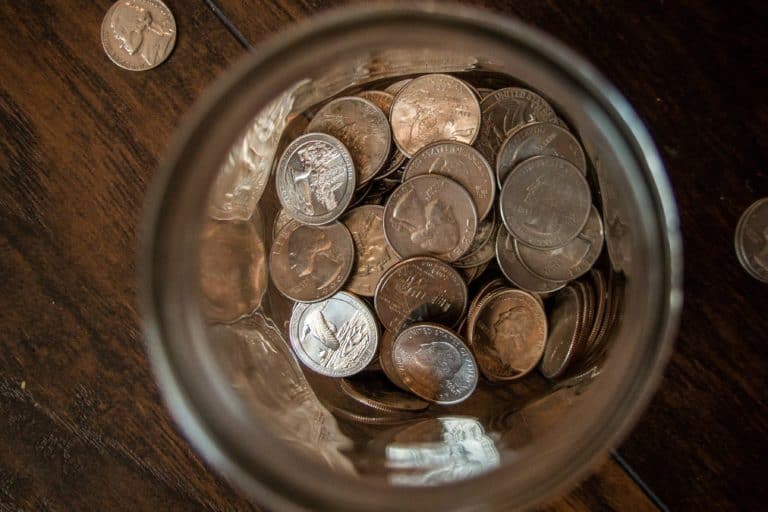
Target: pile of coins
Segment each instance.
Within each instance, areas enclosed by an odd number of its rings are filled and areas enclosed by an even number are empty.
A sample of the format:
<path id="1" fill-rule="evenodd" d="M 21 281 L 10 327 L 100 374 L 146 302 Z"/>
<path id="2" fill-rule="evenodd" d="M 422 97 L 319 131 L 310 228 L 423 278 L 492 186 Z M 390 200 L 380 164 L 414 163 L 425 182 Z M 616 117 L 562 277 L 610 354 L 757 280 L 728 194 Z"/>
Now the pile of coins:
<path id="1" fill-rule="evenodd" d="M 491 381 L 518 380 L 537 368 L 548 379 L 562 378 L 575 364 L 597 358 L 599 343 L 617 312 L 604 274 L 593 267 L 603 249 L 603 224 L 586 177 L 588 165 L 582 146 L 544 98 L 526 88 L 476 89 L 455 75 L 429 74 L 332 100 L 319 108 L 309 122 L 305 133 L 289 143 L 275 167 L 275 186 L 282 210 L 275 219 L 269 265 L 273 285 L 294 303 L 289 326 L 290 343 L 299 360 L 314 373 L 342 378 L 379 368 L 387 378 L 372 372 L 342 383 L 342 390 L 360 402 L 385 410 L 393 403 L 408 404 L 399 409 L 418 410 L 424 403 L 455 404 L 471 396 L 481 375 Z M 470 301 L 469 284 L 475 280 L 479 286 Z M 360 379 L 370 373 L 373 384 L 360 386 Z M 417 396 L 404 397 L 397 388 Z"/>

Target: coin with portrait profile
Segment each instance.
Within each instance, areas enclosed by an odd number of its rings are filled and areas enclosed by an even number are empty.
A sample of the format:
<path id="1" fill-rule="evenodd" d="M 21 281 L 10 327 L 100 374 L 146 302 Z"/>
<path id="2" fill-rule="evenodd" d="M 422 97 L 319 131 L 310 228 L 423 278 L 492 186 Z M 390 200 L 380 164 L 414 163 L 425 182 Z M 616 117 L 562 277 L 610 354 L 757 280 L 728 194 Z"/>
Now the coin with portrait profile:
<path id="1" fill-rule="evenodd" d="M 166 60 L 175 46 L 177 29 L 174 17 L 169 8 L 161 0 L 118 0 L 108 10 L 103 20 L 101 28 L 101 38 L 103 49 L 112 62 L 121 68 L 132 71 L 144 71 L 154 68 Z"/>

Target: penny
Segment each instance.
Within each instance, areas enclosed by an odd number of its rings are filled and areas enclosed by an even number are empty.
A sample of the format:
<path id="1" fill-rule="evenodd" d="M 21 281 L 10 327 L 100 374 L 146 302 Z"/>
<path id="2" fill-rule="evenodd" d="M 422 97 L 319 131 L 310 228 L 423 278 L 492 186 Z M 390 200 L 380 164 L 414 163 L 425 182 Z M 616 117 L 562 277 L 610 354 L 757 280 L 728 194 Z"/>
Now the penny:
<path id="1" fill-rule="evenodd" d="M 379 361 L 382 370 L 387 377 L 394 385 L 403 390 L 409 391 L 408 387 L 404 384 L 394 367 L 392 356 L 392 350 L 396 336 L 392 331 L 386 330 L 385 331 L 380 338 L 379 351 Z"/>
<path id="2" fill-rule="evenodd" d="M 369 101 L 379 108 L 384 113 L 387 118 L 389 118 L 391 108 L 394 98 L 393 94 L 384 91 L 372 90 L 366 90 L 355 95 Z"/>
<path id="3" fill-rule="evenodd" d="M 329 102 L 317 112 L 307 127 L 307 132 L 320 132 L 334 136 L 347 148 L 352 157 L 357 175 L 357 186 L 359 187 L 371 180 L 387 161 L 391 146 L 391 131 L 387 116 L 373 103 L 359 97 L 342 97 Z"/>
<path id="4" fill-rule="evenodd" d="M 497 233 L 495 247 L 496 257 L 500 268 L 505 277 L 513 284 L 517 287 L 530 292 L 539 293 L 551 293 L 564 287 L 568 283 L 564 282 L 549 281 L 539 277 L 532 273 L 526 268 L 522 264 L 516 250 L 517 243 L 512 236 L 508 233 L 506 229 L 499 228 Z"/>
<path id="5" fill-rule="evenodd" d="M 314 302 L 323 300 L 337 292 L 349 277 L 353 266 L 354 254 L 353 238 L 343 224 L 337 222 L 324 226 L 316 226 L 304 225 L 296 221 L 291 221 L 274 238 L 271 250 L 269 266 L 272 282 L 279 291 L 288 298 L 300 302 Z"/>
<path id="6" fill-rule="evenodd" d="M 340 381 L 340 388 L 347 396 L 360 403 L 369 407 L 386 412 L 403 411 L 420 411 L 429 407 L 429 403 L 410 394 L 404 393 L 397 388 L 393 388 L 391 383 L 385 377 L 378 374 L 368 374 L 361 378 L 345 378 Z"/>
<path id="7" fill-rule="evenodd" d="M 736 230 L 735 243 L 736 253 L 740 263 L 747 272 L 755 279 L 768 283 L 768 196 L 755 202 L 746 210 L 740 219 Z"/>
<path id="8" fill-rule="evenodd" d="M 277 235 L 283 227 L 285 227 L 292 219 L 285 211 L 283 208 L 280 208 L 277 214 L 274 219 L 273 223 L 272 234 L 273 237 Z"/>
<path id="9" fill-rule="evenodd" d="M 350 210 L 341 218 L 341 222 L 346 226 L 352 237 L 355 248 L 355 263 L 350 277 L 345 286 L 348 291 L 364 296 L 373 297 L 376 286 L 384 272 L 398 261 L 399 259 L 386 242 L 384 234 L 383 221 L 384 207 L 376 205 L 364 205 Z"/>
<path id="10" fill-rule="evenodd" d="M 524 124 L 532 122 L 555 122 L 557 117 L 551 106 L 539 95 L 529 90 L 515 87 L 510 87 L 494 91 L 483 98 L 480 104 L 482 115 L 482 121 L 475 146 L 491 165 L 495 165 L 498 153 L 504 141 L 512 130 Z"/>
<path id="11" fill-rule="evenodd" d="M 579 333 L 583 320 L 582 313 L 583 301 L 580 294 L 574 286 L 567 286 L 555 295 L 554 302 L 549 318 L 549 332 L 539 368 L 544 376 L 551 379 L 556 378 L 563 374 L 572 360 L 577 347 Z"/>
<path id="12" fill-rule="evenodd" d="M 457 268 L 457 269 L 463 277 L 466 283 L 469 284 L 479 277 L 486 270 L 488 266 L 488 262 L 487 262 L 474 267 L 461 268 Z"/>
<path id="13" fill-rule="evenodd" d="M 426 400 L 440 404 L 447 405 L 458 403 L 469 397 L 477 386 L 478 372 L 476 363 L 470 351 L 458 335 L 446 328 L 436 324 L 420 323 L 411 326 L 402 331 L 395 339 L 392 356 L 395 369 L 405 385 L 416 395 Z"/>
<path id="14" fill-rule="evenodd" d="M 310 133 L 299 137 L 289 144 L 278 162 L 276 169 L 275 184 L 279 200 L 285 211 L 289 216 L 305 224 L 319 225 L 328 223 L 339 217 L 351 202 L 356 186 L 355 170 L 350 153 L 338 139 L 324 133 Z"/>
<path id="15" fill-rule="evenodd" d="M 291 345 L 299 360 L 310 369 L 320 374 L 332 377 L 343 377 L 352 375 L 361 371 L 370 363 L 375 356 L 379 338 L 378 325 L 371 311 L 362 300 L 347 292 L 340 292 L 327 299 L 316 303 L 296 303 L 292 311 L 289 328 L 289 336 Z"/>
<path id="16" fill-rule="evenodd" d="M 495 242 L 498 225 L 496 218 L 495 210 L 492 210 L 490 215 L 478 225 L 477 233 L 465 255 L 453 262 L 453 266 L 459 268 L 476 267 L 492 260 L 495 254 Z"/>
<path id="17" fill-rule="evenodd" d="M 471 195 L 476 208 L 479 220 L 485 218 L 493 207 L 496 189 L 494 172 L 489 164 L 478 151 L 471 146 L 459 142 L 445 141 L 431 144 L 425 147 L 415 154 L 406 167 L 402 179 L 406 181 L 416 176 L 428 174 L 435 174 L 451 178 L 466 189 Z"/>
<path id="18" fill-rule="evenodd" d="M 585 178 L 573 164 L 560 158 L 548 156 L 539 156 L 528 159 L 513 169 L 507 177 L 501 190 L 500 201 L 501 217 L 510 234 L 518 241 L 526 245 L 544 249 L 561 247 L 578 236 L 584 227 L 589 217 L 591 209 L 591 192 Z"/>
<path id="19" fill-rule="evenodd" d="M 389 93 L 395 96 L 403 87 L 409 83 L 412 79 L 409 78 L 407 79 L 400 80 L 386 87 L 384 91 Z"/>
<path id="20" fill-rule="evenodd" d="M 464 82 L 451 76 L 442 74 L 431 74 L 421 76 L 410 81 L 398 92 L 392 105 L 391 114 L 392 131 L 396 145 L 406 156 L 411 157 L 424 147 L 436 141 L 453 140 L 470 144 L 476 139 L 480 123 L 480 106 L 473 90 Z"/>
<path id="21" fill-rule="evenodd" d="M 468 295 L 467 287 L 460 274 L 448 264 L 434 258 L 424 257 L 415 257 L 397 263 L 383 275 L 376 289 L 374 297 L 375 309 L 379 319 L 386 329 L 398 332 L 405 324 L 427 321 L 453 326 L 457 325 L 466 310 Z"/>
<path id="22" fill-rule="evenodd" d="M 534 274 L 544 279 L 552 281 L 566 281 L 575 279 L 588 272 L 599 256 L 602 251 L 604 238 L 602 221 L 596 208 L 592 206 L 588 221 L 578 236 L 562 247 L 554 249 L 536 249 L 520 244 L 517 248 L 520 259 L 523 265 Z"/>
<path id="23" fill-rule="evenodd" d="M 471 336 L 470 345 L 482 374 L 492 380 L 511 380 L 519 378 L 530 372 L 537 364 L 541 358 L 547 337 L 547 317 L 538 300 L 529 293 L 521 290 L 507 289 L 499 289 L 489 293 L 477 307 L 476 315 L 470 320 L 467 329 Z"/>
<path id="24" fill-rule="evenodd" d="M 166 60 L 175 46 L 177 28 L 172 12 L 164 3 L 158 0 L 118 0 L 108 10 L 103 20 L 101 28 L 101 38 L 103 49 L 112 62 L 122 68 L 133 71 L 144 71 L 154 68 Z"/>
<path id="25" fill-rule="evenodd" d="M 471 196 L 463 187 L 451 179 L 436 175 L 421 175 L 410 179 L 398 187 L 390 196 L 386 203 L 384 215 L 384 230 L 387 241 L 395 252 L 402 258 L 423 255 L 433 256 L 446 261 L 454 261 L 466 253 L 475 236 L 477 228 L 477 213 Z"/>
<path id="26" fill-rule="evenodd" d="M 524 125 L 510 133 L 501 146 L 495 163 L 496 173 L 499 185 L 502 186 L 506 177 L 515 166 L 527 159 L 536 156 L 553 156 L 565 159 L 575 165 L 586 176 L 586 158 L 582 147 L 573 135 L 565 129 L 555 124 L 538 122 Z"/>

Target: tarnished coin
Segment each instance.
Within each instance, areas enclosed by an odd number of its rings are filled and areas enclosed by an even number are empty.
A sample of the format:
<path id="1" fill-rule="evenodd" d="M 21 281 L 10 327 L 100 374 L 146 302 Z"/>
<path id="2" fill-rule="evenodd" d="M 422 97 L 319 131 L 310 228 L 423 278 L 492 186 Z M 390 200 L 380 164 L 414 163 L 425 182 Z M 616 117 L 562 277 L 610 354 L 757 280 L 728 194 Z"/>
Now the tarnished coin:
<path id="1" fill-rule="evenodd" d="M 587 223 L 578 236 L 562 247 L 554 249 L 536 249 L 520 244 L 517 248 L 520 259 L 523 265 L 534 274 L 544 279 L 552 281 L 567 281 L 575 279 L 586 273 L 597 260 L 602 250 L 604 237 L 602 220 L 596 208 L 592 206 Z"/>
<path id="2" fill-rule="evenodd" d="M 495 210 L 492 210 L 490 215 L 486 219 L 479 223 L 476 235 L 466 254 L 459 259 L 452 263 L 454 267 L 461 268 L 476 267 L 492 260 L 495 254 L 495 242 L 498 225 L 496 218 Z"/>
<path id="3" fill-rule="evenodd" d="M 516 245 L 518 245 L 512 236 L 508 233 L 506 229 L 500 228 L 497 233 L 495 248 L 497 261 L 502 272 L 511 283 L 520 288 L 527 291 L 537 293 L 551 293 L 564 287 L 568 283 L 564 282 L 549 281 L 536 276 L 523 266 L 517 254 Z"/>
<path id="4" fill-rule="evenodd" d="M 372 313 L 364 301 L 347 292 L 340 292 L 325 300 L 313 304 L 296 303 L 292 312 L 289 329 L 290 342 L 299 360 L 313 371 L 331 377 L 346 377 L 362 371 L 376 355 L 379 335 L 378 326 Z"/>
<path id="5" fill-rule="evenodd" d="M 492 166 L 496 163 L 497 154 L 502 144 L 512 130 L 524 124 L 532 122 L 555 122 L 557 117 L 551 106 L 539 95 L 529 90 L 515 87 L 510 87 L 497 90 L 485 96 L 481 102 L 482 120 L 479 134 L 475 146 Z"/>
<path id="6" fill-rule="evenodd" d="M 413 79 L 402 88 L 395 97 L 390 116 L 395 143 L 405 155 L 412 157 L 422 148 L 436 141 L 453 140 L 470 144 L 474 142 L 480 125 L 480 106 L 473 90 L 464 82 L 451 76 L 442 74 L 429 74 Z"/>
<path id="7" fill-rule="evenodd" d="M 407 79 L 400 80 L 386 87 L 384 91 L 389 93 L 395 96 L 398 92 L 413 79 L 409 78 Z"/>
<path id="8" fill-rule="evenodd" d="M 576 166 L 586 176 L 586 157 L 580 144 L 570 132 L 556 124 L 538 122 L 524 125 L 510 133 L 500 148 L 495 165 L 499 186 L 503 184 L 506 177 L 513 168 L 523 161 L 535 156 L 554 156 L 567 160 Z"/>
<path id="9" fill-rule="evenodd" d="M 367 100 L 376 106 L 389 118 L 391 108 L 394 98 L 393 94 L 384 91 L 374 90 L 366 90 L 355 95 L 366 100 Z"/>
<path id="10" fill-rule="evenodd" d="M 386 116 L 381 109 L 369 101 L 358 97 L 342 97 L 329 102 L 317 112 L 307 127 L 307 132 L 320 132 L 334 136 L 343 143 L 351 155 L 357 175 L 357 186 L 359 187 L 371 180 L 386 162 L 390 154 L 391 142 L 390 126 Z"/>
<path id="11" fill-rule="evenodd" d="M 309 133 L 295 139 L 286 149 L 277 164 L 275 182 L 278 197 L 286 213 L 291 217 L 305 224 L 319 225 L 328 223 L 339 217 L 351 202 L 356 186 L 355 169 L 349 152 L 338 139 L 323 133 Z"/>
<path id="12" fill-rule="evenodd" d="M 379 173 L 375 176 L 374 180 L 378 181 L 390 177 L 401 171 L 403 166 L 407 159 L 407 158 L 399 149 L 395 147 L 388 161 Z"/>
<path id="13" fill-rule="evenodd" d="M 466 283 L 470 284 L 481 275 L 484 273 L 488 266 L 488 262 L 487 262 L 474 267 L 461 268 L 457 268 L 457 269 L 463 277 Z"/>
<path id="14" fill-rule="evenodd" d="M 109 58 L 119 67 L 133 71 L 144 71 L 154 68 L 166 60 L 174 48 L 176 39 L 176 24 L 172 12 L 161 0 L 118 0 L 108 10 L 103 20 L 101 28 L 101 39 L 104 50 Z"/>
<path id="15" fill-rule="evenodd" d="M 489 88 L 484 88 L 480 87 L 476 89 L 476 90 L 481 100 L 483 99 L 494 91 L 493 89 Z"/>
<path id="16" fill-rule="evenodd" d="M 467 328 L 471 340 L 470 345 L 482 373 L 491 380 L 511 380 L 519 378 L 530 372 L 537 364 L 541 358 L 547 337 L 547 317 L 538 300 L 529 293 L 521 290 L 507 289 L 499 289 L 489 293 L 478 305 L 476 314 L 469 321 Z"/>
<path id="17" fill-rule="evenodd" d="M 403 258 L 421 255 L 433 256 L 446 261 L 454 261 L 466 253 L 475 236 L 477 228 L 477 213 L 471 196 L 463 187 L 451 179 L 437 175 L 421 175 L 406 181 L 393 192 L 386 203 L 384 215 L 384 230 L 387 241 L 395 252 Z"/>
<path id="18" fill-rule="evenodd" d="M 403 390 L 409 391 L 408 387 L 403 383 L 399 375 L 395 369 L 392 357 L 392 350 L 396 336 L 394 332 L 387 330 L 386 329 L 380 338 L 379 349 L 379 362 L 382 370 L 387 377 L 394 385 Z"/>
<path id="19" fill-rule="evenodd" d="M 518 165 L 507 177 L 502 188 L 500 198 L 501 217 L 510 234 L 518 241 L 527 245 L 543 249 L 561 247 L 578 236 L 587 222 L 591 209 L 591 194 L 589 186 L 581 172 L 570 162 L 556 157 L 541 156 L 531 158 Z"/>
<path id="20" fill-rule="evenodd" d="M 420 411 L 429 407 L 429 403 L 408 393 L 404 393 L 395 387 L 382 375 L 373 373 L 359 377 L 353 377 L 340 380 L 340 389 L 348 396 L 358 402 L 371 408 L 386 412 L 403 411 Z"/>
<path id="21" fill-rule="evenodd" d="M 590 276 L 595 299 L 595 314 L 591 329 L 587 337 L 585 348 L 586 355 L 589 355 L 595 345 L 600 329 L 604 321 L 608 305 L 607 300 L 607 286 L 605 278 L 602 271 L 593 268 L 590 272 Z"/>
<path id="22" fill-rule="evenodd" d="M 755 202 L 746 210 L 740 219 L 736 229 L 735 244 L 737 256 L 741 264 L 753 278 L 768 283 L 768 196 Z"/>
<path id="23" fill-rule="evenodd" d="M 385 91 L 369 90 L 358 93 L 358 96 L 363 98 L 371 102 L 382 110 L 389 120 L 392 103 L 394 99 L 393 95 Z M 391 152 L 385 164 L 376 175 L 375 179 L 381 179 L 390 176 L 400 168 L 405 162 L 407 157 L 393 144 Z"/>
<path id="24" fill-rule="evenodd" d="M 397 263 L 386 272 L 379 282 L 374 295 L 375 309 L 379 319 L 386 329 L 396 332 L 406 324 L 426 321 L 444 324 L 451 327 L 457 325 L 466 310 L 468 295 L 466 284 L 458 272 L 449 265 L 437 259 L 426 257 L 416 257 Z"/>
<path id="25" fill-rule="evenodd" d="M 351 275 L 345 286 L 348 291 L 372 298 L 379 280 L 386 270 L 396 263 L 399 259 L 386 242 L 383 227 L 383 221 L 384 207 L 376 205 L 363 205 L 347 212 L 340 220 L 346 226 L 353 238 L 355 249 L 355 264 Z"/>
<path id="26" fill-rule="evenodd" d="M 583 299 L 575 287 L 569 285 L 555 295 L 554 302 L 549 318 L 549 332 L 539 368 L 544 376 L 551 379 L 559 377 L 566 371 L 574 356 L 578 347 L 579 335 L 583 319 Z"/>
<path id="27" fill-rule="evenodd" d="M 494 172 L 489 164 L 478 151 L 471 146 L 460 142 L 446 141 L 431 144 L 425 147 L 415 154 L 406 167 L 402 179 L 406 181 L 416 176 L 428 174 L 435 174 L 451 178 L 465 188 L 471 195 L 477 210 L 478 218 L 482 219 L 486 217 L 493 207 L 496 192 Z"/>
<path id="28" fill-rule="evenodd" d="M 339 221 L 323 226 L 304 225 L 296 221 L 291 221 L 275 237 L 271 248 L 269 268 L 272 282 L 281 293 L 290 299 L 301 302 L 313 302 L 322 300 L 336 293 L 343 285 L 350 275 L 353 266 L 354 252 L 353 240 L 348 230 Z"/>
<path id="29" fill-rule="evenodd" d="M 283 208 L 279 208 L 278 212 L 273 221 L 272 236 L 274 237 L 293 219 L 287 214 Z"/>

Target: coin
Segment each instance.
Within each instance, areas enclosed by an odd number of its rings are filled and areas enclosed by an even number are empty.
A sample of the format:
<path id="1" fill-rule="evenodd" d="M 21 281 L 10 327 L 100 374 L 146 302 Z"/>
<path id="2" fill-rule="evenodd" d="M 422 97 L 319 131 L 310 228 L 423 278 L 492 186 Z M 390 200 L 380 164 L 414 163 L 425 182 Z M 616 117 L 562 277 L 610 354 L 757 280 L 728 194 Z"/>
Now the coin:
<path id="1" fill-rule="evenodd" d="M 600 270 L 593 268 L 590 272 L 590 276 L 595 299 L 595 314 L 591 329 L 587 337 L 585 348 L 585 352 L 589 355 L 595 345 L 597 338 L 605 317 L 608 305 L 607 296 L 607 287 L 605 278 Z"/>
<path id="2" fill-rule="evenodd" d="M 481 100 L 483 99 L 494 91 L 493 89 L 487 88 L 482 88 L 482 87 L 476 89 L 479 96 Z"/>
<path id="3" fill-rule="evenodd" d="M 272 236 L 276 236 L 279 231 L 289 223 L 292 219 L 285 211 L 283 208 L 280 208 L 277 214 L 274 219 L 273 223 Z"/>
<path id="4" fill-rule="evenodd" d="M 413 156 L 404 171 L 403 180 L 406 181 L 416 176 L 428 174 L 435 174 L 451 178 L 466 189 L 471 195 L 476 208 L 479 220 L 485 218 L 493 207 L 496 189 L 494 172 L 489 164 L 478 151 L 471 146 L 463 143 L 450 141 L 435 142 L 423 148 Z"/>
<path id="5" fill-rule="evenodd" d="M 768 283 L 768 196 L 755 202 L 746 210 L 740 219 L 736 231 L 735 242 L 736 254 L 743 268 L 755 279 Z"/>
<path id="6" fill-rule="evenodd" d="M 379 361 L 382 370 L 387 377 L 394 385 L 403 390 L 409 391 L 408 387 L 404 384 L 394 367 L 392 356 L 392 350 L 396 335 L 391 331 L 385 330 L 380 339 L 379 350 Z"/>
<path id="7" fill-rule="evenodd" d="M 409 83 L 412 79 L 409 78 L 407 79 L 400 80 L 386 87 L 384 91 L 389 93 L 395 96 L 403 87 Z"/>
<path id="8" fill-rule="evenodd" d="M 429 403 L 410 394 L 404 393 L 397 388 L 393 388 L 391 383 L 383 376 L 376 374 L 366 374 L 363 378 L 357 377 L 346 378 L 340 380 L 340 389 L 348 396 L 358 402 L 371 408 L 386 412 L 405 411 L 420 411 L 429 407 Z"/>
<path id="9" fill-rule="evenodd" d="M 309 133 L 295 139 L 286 149 L 277 164 L 275 182 L 278 197 L 286 213 L 291 217 L 305 224 L 319 225 L 328 223 L 339 217 L 351 202 L 355 189 L 355 169 L 349 152 L 339 140 L 329 135 L 321 133 Z"/>
<path id="10" fill-rule="evenodd" d="M 355 95 L 366 100 L 367 100 L 376 106 L 389 118 L 391 108 L 394 97 L 392 93 L 376 90 L 366 90 Z"/>
<path id="11" fill-rule="evenodd" d="M 357 186 L 359 187 L 371 180 L 387 161 L 391 146 L 391 132 L 387 116 L 375 105 L 369 101 L 358 97 L 342 97 L 329 102 L 317 112 L 307 127 L 307 132 L 320 132 L 334 136 L 343 143 L 351 155 L 357 175 Z"/>
<path id="12" fill-rule="evenodd" d="M 488 267 L 488 262 L 487 262 L 474 267 L 458 268 L 457 269 L 463 277 L 466 283 L 469 284 L 479 277 Z"/>
<path id="13" fill-rule="evenodd" d="M 385 328 L 396 332 L 405 325 L 416 322 L 428 321 L 453 326 L 457 325 L 466 310 L 468 293 L 466 284 L 458 272 L 448 264 L 434 258 L 424 257 L 415 257 L 397 263 L 383 275 L 376 289 L 374 297 L 375 311 Z"/>
<path id="14" fill-rule="evenodd" d="M 122 68 L 133 71 L 144 71 L 154 68 L 166 60 L 174 48 L 176 39 L 176 24 L 172 12 L 164 3 L 158 0 L 118 0 L 108 10 L 103 20 L 101 28 L 101 39 L 104 51 L 113 63 Z"/>
<path id="15" fill-rule="evenodd" d="M 391 155 L 388 161 L 379 173 L 375 176 L 374 180 L 378 181 L 392 176 L 402 169 L 403 164 L 406 162 L 407 158 L 398 148 L 394 147 Z"/>
<path id="16" fill-rule="evenodd" d="M 351 233 L 355 248 L 355 263 L 350 277 L 345 286 L 347 290 L 356 294 L 370 297 L 374 295 L 375 288 L 384 272 L 398 261 L 397 255 L 391 250 L 384 237 L 383 222 L 384 207 L 376 205 L 364 205 L 350 210 L 342 217 L 341 221 Z"/>
<path id="17" fill-rule="evenodd" d="M 274 238 L 271 250 L 269 267 L 272 281 L 278 290 L 289 299 L 301 302 L 313 302 L 323 300 L 337 292 L 348 278 L 353 267 L 354 251 L 353 239 L 348 230 L 339 221 L 323 226 L 304 225 L 296 221 L 291 221 Z"/>
<path id="18" fill-rule="evenodd" d="M 534 274 L 544 279 L 552 281 L 566 281 L 575 279 L 588 272 L 599 256 L 602 250 L 604 237 L 602 221 L 596 208 L 592 206 L 588 221 L 578 236 L 562 247 L 554 249 L 536 249 L 520 244 L 516 247 L 522 264 Z"/>
<path id="19" fill-rule="evenodd" d="M 470 144 L 475 140 L 480 124 L 480 106 L 473 90 L 464 82 L 451 76 L 442 74 L 430 74 L 418 77 L 409 82 L 397 93 L 391 109 L 391 120 L 394 139 L 398 147 L 406 156 L 411 157 L 424 147 L 434 142 L 448 140 L 454 140 Z"/>
<path id="20" fill-rule="evenodd" d="M 398 187 L 390 196 L 386 203 L 384 215 L 384 230 L 387 241 L 395 252 L 403 258 L 421 255 L 433 256 L 446 261 L 454 261 L 462 256 L 469 249 L 477 229 L 477 213 L 470 194 L 460 185 L 451 179 L 436 175 L 421 175 L 410 179 Z"/>
<path id="21" fill-rule="evenodd" d="M 583 300 L 576 288 L 569 285 L 555 295 L 553 304 L 549 319 L 549 332 L 539 368 L 544 376 L 551 379 L 556 378 L 563 374 L 566 370 L 576 352 L 579 334 L 583 320 L 582 314 Z"/>
<path id="22" fill-rule="evenodd" d="M 551 293 L 564 287 L 568 283 L 549 281 L 541 278 L 532 273 L 521 264 L 516 248 L 517 244 L 513 237 L 508 233 L 506 229 L 499 228 L 497 234 L 495 247 L 496 257 L 502 272 L 509 281 L 516 286 L 526 291 L 538 293 Z"/>
<path id="23" fill-rule="evenodd" d="M 524 125 L 512 131 L 502 144 L 497 156 L 495 165 L 499 186 L 503 184 L 506 177 L 515 166 L 527 159 L 536 156 L 553 156 L 565 159 L 575 165 L 586 176 L 586 158 L 582 147 L 573 135 L 565 129 L 555 124 L 537 122 Z"/>
<path id="24" fill-rule="evenodd" d="M 541 358 L 547 337 L 547 317 L 538 300 L 529 293 L 521 290 L 507 289 L 502 288 L 491 292 L 478 304 L 476 314 L 470 319 L 467 327 L 469 343 L 481 371 L 490 380 L 511 380 L 519 378 L 530 372 L 537 364 Z"/>
<path id="25" fill-rule="evenodd" d="M 384 112 L 388 119 L 390 114 L 391 106 L 394 99 L 393 95 L 387 92 L 374 90 L 362 91 L 358 96 L 370 101 Z M 385 164 L 376 175 L 374 179 L 381 179 L 390 176 L 400 168 L 406 160 L 406 156 L 394 145 L 392 145 L 391 153 Z"/>
<path id="26" fill-rule="evenodd" d="M 555 122 L 557 117 L 551 106 L 539 95 L 529 90 L 515 87 L 510 87 L 494 91 L 483 98 L 480 105 L 482 114 L 482 121 L 475 146 L 490 164 L 495 164 L 498 152 L 504 141 L 512 130 L 524 124 L 531 122 Z"/>
<path id="27" fill-rule="evenodd" d="M 352 375 L 361 371 L 370 363 L 375 356 L 379 337 L 378 325 L 371 311 L 362 300 L 347 292 L 340 292 L 327 299 L 316 303 L 296 303 L 292 311 L 289 329 L 289 338 L 294 351 L 301 362 L 315 372 L 332 377 L 343 377 Z"/>
<path id="28" fill-rule="evenodd" d="M 453 266 L 460 268 L 476 267 L 492 260 L 495 254 L 495 242 L 498 225 L 496 218 L 495 210 L 492 210 L 490 215 L 483 221 L 479 223 L 476 235 L 465 255 L 453 262 Z"/>
<path id="29" fill-rule="evenodd" d="M 591 192 L 585 178 L 573 164 L 560 158 L 548 156 L 539 156 L 528 159 L 513 169 L 504 182 L 500 197 L 500 207 L 502 220 L 510 233 L 518 241 L 527 245 L 543 249 L 561 247 L 575 238 L 583 229 L 589 217 L 591 209 Z"/>

